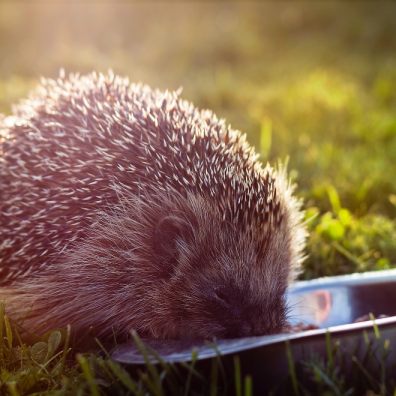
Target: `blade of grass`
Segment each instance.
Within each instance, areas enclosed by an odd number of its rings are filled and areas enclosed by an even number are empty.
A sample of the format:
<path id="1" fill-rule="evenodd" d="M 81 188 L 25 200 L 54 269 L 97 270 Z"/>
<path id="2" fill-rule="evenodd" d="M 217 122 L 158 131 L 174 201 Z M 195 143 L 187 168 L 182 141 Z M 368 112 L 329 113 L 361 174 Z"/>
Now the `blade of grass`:
<path id="1" fill-rule="evenodd" d="M 0 356 L 1 362 L 4 358 L 4 340 L 3 336 L 4 330 L 4 321 L 5 311 L 5 307 L 3 302 L 1 302 L 0 305 Z"/>
<path id="2" fill-rule="evenodd" d="M 148 389 L 149 393 L 150 394 L 158 396 L 163 395 L 162 387 L 158 387 L 158 384 L 150 378 L 149 374 L 147 372 L 143 372 L 139 370 L 139 376 L 141 380 Z"/>
<path id="3" fill-rule="evenodd" d="M 162 379 L 160 374 L 159 374 L 157 369 L 152 362 L 150 358 L 146 347 L 136 332 L 134 331 L 131 333 L 136 346 L 143 357 L 145 362 L 145 365 L 151 377 L 152 381 L 150 381 L 149 375 L 142 375 L 142 379 L 150 388 L 152 392 L 156 395 L 161 396 L 163 395 L 162 384 Z"/>
<path id="4" fill-rule="evenodd" d="M 88 361 L 83 355 L 79 354 L 77 356 L 77 360 L 81 367 L 82 371 L 90 389 L 90 391 L 91 395 L 96 396 L 100 396 L 100 393 L 97 385 L 94 378 L 90 365 Z"/>
<path id="5" fill-rule="evenodd" d="M 216 353 L 216 355 L 217 369 L 220 371 L 221 377 L 222 382 L 220 382 L 226 386 L 227 386 L 227 374 L 226 374 L 222 359 L 221 351 L 219 350 L 218 345 L 214 342 L 210 344 Z M 217 381 L 218 383 L 218 379 L 217 377 Z"/>
<path id="6" fill-rule="evenodd" d="M 198 356 L 198 352 L 195 350 L 193 350 L 191 354 L 191 358 L 192 357 L 190 365 L 191 369 L 188 369 L 188 375 L 186 383 L 185 388 L 184 396 L 188 396 L 190 391 L 191 382 L 194 371 L 195 364 L 197 360 Z"/>
<path id="7" fill-rule="evenodd" d="M 13 334 L 10 322 L 7 315 L 5 313 L 4 316 L 4 321 L 6 333 L 6 336 L 9 349 L 12 349 L 13 341 Z"/>
<path id="8" fill-rule="evenodd" d="M 155 350 L 148 345 L 145 344 L 139 339 L 146 352 L 149 357 L 150 354 L 152 358 L 160 365 L 163 370 L 163 377 L 166 373 L 167 377 L 167 380 L 171 387 L 177 387 L 177 383 L 179 383 L 183 380 L 177 367 L 173 364 L 166 362 L 160 354 Z M 138 338 L 137 334 L 136 335 Z"/>
<path id="9" fill-rule="evenodd" d="M 286 352 L 288 364 L 289 375 L 291 379 L 293 391 L 296 396 L 299 396 L 300 392 L 299 391 L 298 381 L 297 379 L 294 361 L 291 349 L 291 347 L 290 343 L 287 339 L 286 344 Z"/>
<path id="10" fill-rule="evenodd" d="M 374 388 L 378 388 L 380 384 L 379 383 L 368 371 L 361 363 L 357 358 L 356 356 L 352 356 L 352 362 L 356 364 L 356 365 L 362 372 L 370 382 L 371 384 Z"/>
<path id="11" fill-rule="evenodd" d="M 245 377 L 244 382 L 244 396 L 252 396 L 253 394 L 253 386 L 252 377 L 249 375 Z"/>
<path id="12" fill-rule="evenodd" d="M 333 355 L 331 339 L 331 335 L 329 331 L 327 329 L 326 333 L 325 338 L 326 336 L 326 352 L 328 361 L 328 365 L 330 370 L 333 370 L 334 364 L 334 359 Z"/>
<path id="13" fill-rule="evenodd" d="M 313 369 L 315 374 L 319 380 L 320 380 L 325 384 L 331 389 L 331 394 L 339 396 L 342 395 L 338 386 L 337 385 L 328 374 L 317 365 L 312 366 L 312 370 Z"/>
<path id="14" fill-rule="evenodd" d="M 66 334 L 65 339 L 62 356 L 60 360 L 60 370 L 63 371 L 65 366 L 67 356 L 70 351 L 69 347 L 71 331 L 71 327 L 72 326 L 68 325 L 66 327 Z"/>
<path id="15" fill-rule="evenodd" d="M 387 390 L 386 379 L 386 373 L 387 361 L 390 351 L 390 342 L 387 338 L 384 342 L 381 355 L 380 366 L 380 377 L 381 379 L 380 392 L 383 396 L 384 395 L 388 394 Z"/>
<path id="16" fill-rule="evenodd" d="M 354 263 L 359 267 L 357 268 L 364 268 L 368 266 L 362 261 L 355 256 L 337 242 L 333 241 L 332 244 L 333 247 L 341 254 Z"/>
<path id="17" fill-rule="evenodd" d="M 131 377 L 125 369 L 124 369 L 118 364 L 111 360 L 107 360 L 106 364 L 110 369 L 116 377 L 125 387 L 135 395 L 141 395 L 141 392 L 138 385 Z"/>
<path id="18" fill-rule="evenodd" d="M 380 333 L 377 323 L 376 323 L 374 315 L 370 312 L 369 315 L 370 320 L 372 321 L 374 333 L 377 340 L 381 338 Z"/>
<path id="19" fill-rule="evenodd" d="M 242 392 L 241 373 L 240 360 L 239 356 L 235 355 L 233 361 L 234 359 L 234 372 L 235 388 L 235 392 L 236 396 L 242 396 Z"/>
<path id="20" fill-rule="evenodd" d="M 17 390 L 17 385 L 15 381 L 11 381 L 13 382 L 8 382 L 7 385 L 8 390 L 11 396 L 18 396 L 20 395 L 18 391 Z"/>
<path id="21" fill-rule="evenodd" d="M 181 362 L 179 363 L 181 367 L 182 367 L 188 371 L 191 372 L 192 375 L 197 378 L 201 381 L 205 381 L 205 377 L 195 369 L 195 365 L 198 360 L 198 351 L 194 349 L 192 351 L 192 359 L 190 364 L 189 364 L 185 362 Z"/>
<path id="22" fill-rule="evenodd" d="M 212 359 L 211 362 L 211 375 L 210 379 L 211 383 L 210 384 L 210 395 L 212 396 L 216 396 L 218 391 L 218 363 L 216 359 Z"/>
<path id="23" fill-rule="evenodd" d="M 106 349 L 103 345 L 98 338 L 94 337 L 96 338 L 94 339 L 96 343 L 97 343 L 99 347 L 108 359 L 111 359 L 111 357 L 107 350 Z"/>

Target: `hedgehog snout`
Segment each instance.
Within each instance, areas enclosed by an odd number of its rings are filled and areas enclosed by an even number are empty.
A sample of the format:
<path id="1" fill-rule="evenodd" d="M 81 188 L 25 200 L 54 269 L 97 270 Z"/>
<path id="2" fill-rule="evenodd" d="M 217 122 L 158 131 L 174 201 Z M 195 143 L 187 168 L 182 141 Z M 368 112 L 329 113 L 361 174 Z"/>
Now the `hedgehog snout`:
<path id="1" fill-rule="evenodd" d="M 269 301 L 258 301 L 250 296 L 246 290 L 240 290 L 233 286 L 216 288 L 211 297 L 211 313 L 217 323 L 221 324 L 223 329 L 219 336 L 229 338 L 257 336 L 274 333 L 280 331 L 284 323 L 285 315 L 284 305 L 281 298 L 277 303 L 269 303 Z"/>
<path id="2" fill-rule="evenodd" d="M 282 318 L 278 320 L 270 317 L 258 307 L 241 307 L 237 310 L 234 309 L 228 319 L 224 320 L 224 337 L 229 338 L 240 337 L 259 336 L 274 333 L 281 330 Z"/>

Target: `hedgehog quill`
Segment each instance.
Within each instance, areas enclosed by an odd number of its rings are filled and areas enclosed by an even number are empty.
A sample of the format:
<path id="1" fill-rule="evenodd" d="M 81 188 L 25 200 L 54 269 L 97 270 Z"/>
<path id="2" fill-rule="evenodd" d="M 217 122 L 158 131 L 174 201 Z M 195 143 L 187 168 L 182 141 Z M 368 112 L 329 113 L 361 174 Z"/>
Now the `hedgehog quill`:
<path id="1" fill-rule="evenodd" d="M 14 108 L 11 116 L 0 118 L 0 192 L 1 196 L 0 295 L 11 317 L 22 321 L 23 325 L 38 333 L 70 324 L 76 332 L 93 328 L 96 335 L 126 334 L 134 328 L 142 336 L 164 339 L 218 338 L 260 335 L 280 331 L 286 323 L 285 290 L 299 272 L 306 234 L 302 219 L 301 202 L 294 196 L 284 168 L 261 164 L 244 135 L 228 126 L 208 110 L 202 111 L 179 97 L 179 92 L 162 92 L 110 74 L 60 75 L 56 80 L 45 79 L 29 97 Z"/>

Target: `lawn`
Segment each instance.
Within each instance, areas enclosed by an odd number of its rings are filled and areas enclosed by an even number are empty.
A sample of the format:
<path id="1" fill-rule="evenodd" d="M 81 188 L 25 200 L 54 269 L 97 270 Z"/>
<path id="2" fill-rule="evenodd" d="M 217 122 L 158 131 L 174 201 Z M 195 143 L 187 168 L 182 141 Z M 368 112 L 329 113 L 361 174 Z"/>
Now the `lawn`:
<path id="1" fill-rule="evenodd" d="M 162 89 L 183 89 L 183 96 L 201 108 L 210 108 L 234 127 L 246 133 L 264 162 L 287 161 L 291 176 L 297 184 L 297 194 L 303 198 L 310 235 L 307 248 L 307 256 L 301 278 L 306 278 L 396 267 L 396 4 L 390 2 L 344 3 L 322 2 L 238 3 L 118 2 L 104 1 L 92 2 L 14 3 L 0 2 L 0 112 L 9 114 L 13 103 L 24 97 L 41 76 L 56 76 L 60 68 L 74 72 L 105 71 L 111 68 L 117 73 Z M 39 383 L 37 390 L 46 391 L 60 389 L 66 378 L 74 378 L 81 392 L 89 390 L 90 366 L 81 356 L 78 365 L 64 369 L 61 357 L 62 370 Z M 17 366 L 6 366 L 11 360 L 3 360 L 0 389 L 13 395 L 25 394 L 20 380 L 10 380 L 4 373 L 16 376 L 36 366 L 28 359 Z"/>

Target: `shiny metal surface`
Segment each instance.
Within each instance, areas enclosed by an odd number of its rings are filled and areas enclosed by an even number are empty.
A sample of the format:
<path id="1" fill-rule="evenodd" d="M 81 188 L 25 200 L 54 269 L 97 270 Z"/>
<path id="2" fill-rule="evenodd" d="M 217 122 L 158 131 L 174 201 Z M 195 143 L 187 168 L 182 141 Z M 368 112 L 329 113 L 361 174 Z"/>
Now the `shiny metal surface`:
<path id="1" fill-rule="evenodd" d="M 327 331 L 331 332 L 332 338 L 343 342 L 344 346 L 360 344 L 362 331 L 366 331 L 369 335 L 373 333 L 373 321 L 353 323 L 359 317 L 372 313 L 377 317 L 381 315 L 390 316 L 375 321 L 383 336 L 390 339 L 391 343 L 396 344 L 396 269 L 362 274 L 324 278 L 296 283 L 288 292 L 288 302 L 290 309 L 290 323 L 302 323 L 318 325 L 318 329 L 287 334 L 245 338 L 230 340 L 216 340 L 216 347 L 209 343 L 185 342 L 174 341 L 170 342 L 144 340 L 146 344 L 160 354 L 163 359 L 170 362 L 190 361 L 192 348 L 198 351 L 198 360 L 205 361 L 221 353 L 227 359 L 238 353 L 246 370 L 254 376 L 258 363 L 261 371 L 267 364 L 273 379 L 280 378 L 288 368 L 285 358 L 285 342 L 289 341 L 292 348 L 294 358 L 298 360 L 314 352 L 321 354 L 325 352 L 324 338 Z M 130 364 L 141 364 L 145 361 L 138 350 L 131 344 L 117 346 L 111 357 L 120 362 Z M 396 355 L 392 352 L 390 356 L 390 362 L 396 363 Z"/>
<path id="2" fill-rule="evenodd" d="M 325 278 L 309 281 L 301 281 L 288 291 L 288 302 L 291 309 L 290 316 L 290 323 L 302 322 L 316 325 L 321 328 L 351 323 L 360 317 L 371 313 L 376 317 L 383 315 L 392 316 L 396 314 L 396 270 L 381 271 Z"/>

